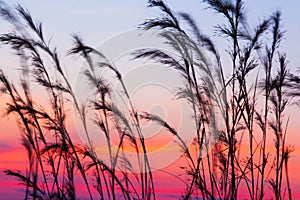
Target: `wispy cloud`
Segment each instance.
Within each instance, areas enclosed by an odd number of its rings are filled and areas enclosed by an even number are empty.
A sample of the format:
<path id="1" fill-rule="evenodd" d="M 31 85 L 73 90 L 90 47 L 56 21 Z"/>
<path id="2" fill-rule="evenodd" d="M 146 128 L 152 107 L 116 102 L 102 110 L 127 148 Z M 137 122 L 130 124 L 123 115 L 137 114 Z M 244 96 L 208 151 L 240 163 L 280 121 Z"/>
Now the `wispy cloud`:
<path id="1" fill-rule="evenodd" d="M 10 144 L 2 142 L 0 142 L 0 148 L 1 152 L 3 150 L 8 150 L 14 147 Z"/>

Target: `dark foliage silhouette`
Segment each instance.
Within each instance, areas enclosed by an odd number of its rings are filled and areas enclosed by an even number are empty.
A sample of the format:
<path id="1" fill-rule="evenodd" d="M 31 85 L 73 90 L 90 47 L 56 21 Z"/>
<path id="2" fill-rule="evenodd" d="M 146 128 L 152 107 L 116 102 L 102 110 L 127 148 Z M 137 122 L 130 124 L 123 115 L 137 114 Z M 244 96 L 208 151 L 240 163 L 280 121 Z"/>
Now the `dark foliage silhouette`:
<path id="1" fill-rule="evenodd" d="M 62 66 L 62 59 L 57 50 L 44 35 L 42 24 L 35 22 L 28 11 L 19 5 L 12 9 L 1 1 L 0 12 L 3 19 L 11 23 L 15 30 L 0 35 L 0 44 L 9 46 L 21 60 L 20 86 L 10 81 L 4 73 L 0 71 L 1 92 L 8 97 L 5 114 L 17 116 L 17 123 L 21 130 L 22 144 L 27 153 L 27 164 L 26 171 L 5 170 L 7 175 L 16 177 L 26 188 L 25 199 L 78 199 L 78 186 L 84 185 L 89 199 L 156 199 L 154 180 L 148 154 L 148 147 L 141 126 L 141 121 L 152 121 L 162 127 L 177 140 L 187 162 L 186 166 L 181 166 L 190 178 L 185 180 L 187 187 L 183 189 L 182 199 L 238 199 L 240 188 L 246 186 L 248 199 L 264 199 L 267 186 L 270 187 L 275 199 L 292 199 L 292 191 L 289 180 L 288 163 L 293 148 L 285 143 L 288 132 L 288 119 L 283 115 L 292 97 L 299 96 L 300 77 L 290 74 L 286 55 L 279 49 L 283 36 L 280 12 L 276 12 L 252 29 L 247 25 L 243 0 L 203 0 L 211 9 L 222 16 L 225 22 L 215 27 L 219 37 L 225 37 L 228 42 L 228 54 L 232 63 L 222 63 L 222 57 L 212 38 L 202 33 L 189 13 L 175 12 L 162 0 L 149 0 L 148 7 L 160 9 L 161 15 L 156 18 L 146 20 L 139 27 L 144 30 L 154 30 L 176 54 L 170 54 L 159 49 L 139 49 L 132 54 L 134 59 L 152 60 L 179 73 L 185 82 L 185 88 L 179 88 L 178 99 L 187 101 L 193 114 L 192 119 L 196 128 L 194 141 L 191 145 L 187 144 L 174 126 L 159 116 L 137 110 L 133 103 L 122 74 L 116 65 L 97 49 L 85 44 L 79 35 L 73 35 L 73 46 L 69 51 L 67 56 L 79 55 L 89 65 L 82 73 L 90 83 L 91 90 L 96 91 L 94 100 L 85 104 L 79 101 Z M 106 68 L 115 75 L 115 81 L 119 82 L 123 93 L 129 104 L 128 111 L 131 117 L 126 117 L 123 111 L 113 103 L 111 93 L 113 89 L 107 80 L 97 75 L 96 68 Z M 98 131 L 105 136 L 106 146 L 109 153 L 109 163 L 105 163 L 95 150 L 88 126 L 87 109 L 91 108 L 96 117 L 93 122 L 97 125 Z M 68 108 L 71 104 L 80 119 L 81 125 L 88 142 L 84 145 L 75 144 L 67 125 Z M 126 156 L 124 148 L 128 145 L 133 146 L 139 167 L 139 173 L 134 173 L 130 161 Z M 47 92 L 47 102 L 34 101 L 33 86 Z M 112 148 L 112 131 L 118 132 L 119 136 L 117 148 Z M 275 141 L 272 152 L 267 147 L 269 141 Z M 247 144 L 248 151 L 241 149 Z"/>

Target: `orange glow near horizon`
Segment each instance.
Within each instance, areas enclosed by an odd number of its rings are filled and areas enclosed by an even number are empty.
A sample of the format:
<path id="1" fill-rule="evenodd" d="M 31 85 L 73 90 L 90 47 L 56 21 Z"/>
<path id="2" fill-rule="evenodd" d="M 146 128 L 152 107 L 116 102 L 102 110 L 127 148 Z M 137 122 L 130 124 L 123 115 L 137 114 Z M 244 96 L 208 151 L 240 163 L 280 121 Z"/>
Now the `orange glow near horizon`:
<path id="1" fill-rule="evenodd" d="M 189 177 L 187 177 L 184 170 L 180 169 L 180 167 L 186 165 L 185 159 L 179 158 L 178 160 L 163 168 L 157 171 L 154 170 L 154 174 L 155 182 L 157 185 L 156 193 L 165 199 L 172 199 L 177 195 L 181 195 L 184 190 L 186 185 L 177 179 L 180 177 L 184 180 Z M 27 156 L 26 151 L 22 148 L 17 148 L 13 149 L 10 149 L 0 152 L 0 162 L 1 170 L 10 169 L 20 170 L 24 172 L 27 160 Z M 292 186 L 293 194 L 293 198 L 296 199 L 300 198 L 300 192 L 296 189 L 300 187 L 299 179 L 300 181 L 300 171 L 292 166 L 300 166 L 300 155 L 299 146 L 295 146 L 295 151 L 291 155 L 289 166 L 290 182 Z M 0 181 L 0 188 L 8 188 L 15 187 L 15 186 L 21 189 L 24 188 L 19 185 L 11 178 L 9 178 L 9 182 Z M 167 140 L 168 142 L 170 138 L 165 140 L 160 143 L 155 143 L 153 146 L 153 143 L 149 142 L 146 143 L 149 150 L 153 150 L 154 151 L 164 145 Z M 247 194 L 246 190 L 242 188 L 239 193 L 239 198 L 246 198 Z M 248 149 L 246 145 L 241 148 L 241 156 L 247 156 Z M 268 146 L 266 150 L 272 152 L 274 146 Z M 170 187 L 169 184 L 171 180 L 175 183 L 174 187 Z M 266 197 L 272 197 L 273 193 L 266 193 Z M 167 156 L 169 152 L 165 152 L 164 155 Z M 243 190 L 245 190 L 245 194 L 244 195 Z M 182 174 L 179 176 L 177 175 Z"/>
<path id="2" fill-rule="evenodd" d="M 3 170 L 9 169 L 20 170 L 24 173 L 26 169 L 28 160 L 26 151 L 21 146 L 20 131 L 16 126 L 15 117 L 12 116 L 8 118 L 0 121 L 1 131 L 0 137 L 2 141 L 6 141 L 8 146 L 0 146 L 0 169 Z M 178 159 L 169 163 L 161 169 L 154 169 L 154 176 L 157 187 L 156 191 L 165 199 L 171 199 L 175 197 L 171 195 L 180 196 L 184 191 L 186 186 L 177 178 L 181 177 L 184 181 L 188 178 L 180 167 L 186 165 L 186 161 L 182 158 L 178 158 Z M 144 123 L 143 128 L 151 127 L 156 130 L 156 134 L 150 135 L 146 135 L 145 142 L 148 153 L 153 153 L 161 151 L 159 155 L 155 156 L 151 161 L 154 166 L 162 160 L 175 152 L 180 152 L 180 147 L 173 140 L 177 141 L 176 137 L 161 127 L 160 129 L 154 128 L 158 125 Z M 300 171 L 294 166 L 300 166 L 300 142 L 298 139 L 298 130 L 289 130 L 288 133 L 286 144 L 291 144 L 294 148 L 289 161 L 289 170 L 290 180 L 293 192 L 294 199 L 300 198 L 300 194 L 296 188 L 300 188 Z M 70 111 L 66 120 L 66 124 L 72 137 L 75 141 L 76 144 L 83 145 L 84 141 L 78 133 L 78 128 L 75 124 L 74 118 Z M 95 147 L 95 151 L 101 153 L 98 155 L 102 155 L 101 152 L 107 153 L 107 147 L 104 139 L 99 142 L 94 140 Z M 0 188 L 9 188 L 14 187 L 17 185 L 15 179 L 9 178 L 10 181 L 7 185 L 5 181 L 0 181 Z M 240 146 L 240 148 L 242 157 L 246 158 L 249 153 L 249 144 L 246 142 Z M 169 118 L 172 122 L 171 125 L 176 124 L 179 114 L 175 112 L 168 112 Z M 119 140 L 119 136 L 115 135 L 111 140 L 114 151 L 118 145 Z M 267 145 L 266 152 L 274 152 L 274 141 L 270 140 Z M 131 145 L 128 145 L 128 140 L 123 151 L 136 152 L 135 148 Z M 247 197 L 247 193 L 239 192 L 239 198 Z M 174 187 L 170 188 L 169 184 L 170 180 L 175 183 Z M 266 196 L 272 197 L 273 194 L 269 192 Z M 143 151 L 139 143 L 139 152 Z M 267 137 L 272 138 L 272 133 Z M 195 153 L 193 148 L 191 148 L 192 153 Z M 262 134 L 258 131 L 257 136 Z M 244 137 L 247 142 L 247 136 L 245 135 Z M 172 106 L 167 109 L 172 110 Z M 42 98 L 38 101 L 43 102 Z M 21 189 L 24 187 L 16 186 Z M 180 127 L 178 123 L 176 128 Z M 166 149 L 166 145 L 170 145 Z M 246 188 L 242 188 L 242 192 Z"/>

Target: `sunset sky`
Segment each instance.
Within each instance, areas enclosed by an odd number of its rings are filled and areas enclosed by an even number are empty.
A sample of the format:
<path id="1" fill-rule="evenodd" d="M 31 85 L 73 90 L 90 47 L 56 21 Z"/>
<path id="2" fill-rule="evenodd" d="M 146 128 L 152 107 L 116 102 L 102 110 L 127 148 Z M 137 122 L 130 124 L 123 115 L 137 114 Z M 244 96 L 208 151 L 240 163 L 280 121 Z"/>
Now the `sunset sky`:
<path id="1" fill-rule="evenodd" d="M 56 0 L 50 1 L 26 0 L 19 1 L 9 0 L 10 5 L 19 3 L 30 11 L 34 19 L 42 22 L 45 34 L 48 38 L 52 38 L 51 43 L 57 46 L 60 53 L 60 57 L 64 57 L 72 44 L 71 34 L 79 34 L 87 44 L 97 47 L 114 37 L 125 32 L 134 30 L 146 19 L 155 17 L 159 15 L 159 10 L 147 7 L 147 0 L 110 1 L 106 0 L 78 1 L 67 0 L 63 1 Z M 300 14 L 299 10 L 300 6 L 300 1 L 294 0 L 248 0 L 245 4 L 249 25 L 253 26 L 266 17 L 270 16 L 274 11 L 278 10 L 282 11 L 283 29 L 286 30 L 285 37 L 282 43 L 282 48 L 287 55 L 292 71 L 295 72 L 300 65 L 299 47 L 300 43 Z M 20 133 L 13 116 L 3 116 L 3 102 L 1 98 L 0 105 L 0 170 L 8 169 L 17 169 L 24 170 L 26 154 L 22 149 L 20 138 Z M 167 3 L 174 10 L 187 12 L 191 14 L 203 32 L 209 35 L 214 35 L 214 26 L 224 22 L 221 16 L 208 9 L 206 5 L 200 0 L 168 0 Z M 290 160 L 290 172 L 292 188 L 295 199 L 300 199 L 300 127 L 299 123 L 300 115 L 300 107 L 291 106 L 285 115 L 286 117 L 290 116 L 289 130 L 287 143 L 293 145 L 295 148 Z M 7 47 L 0 46 L 0 67 L 5 72 L 11 80 L 17 79 L 18 60 Z M 172 199 L 172 194 L 177 195 L 181 195 L 183 183 L 179 183 L 171 189 L 168 184 L 168 179 L 166 174 L 159 174 L 163 172 L 157 172 L 158 180 L 160 187 L 157 191 L 161 192 L 162 197 Z M 18 186 L 13 178 L 9 178 L 0 173 L 0 199 L 4 194 L 6 199 L 15 199 L 12 195 L 17 191 L 22 192 L 22 186 Z M 79 59 L 74 61 L 74 57 L 68 56 L 63 59 L 64 68 L 74 86 L 76 84 L 77 76 L 80 70 L 81 64 Z M 225 40 L 215 39 L 222 56 L 224 55 L 227 47 Z M 0 22 L 0 34 L 8 32 L 11 28 L 8 24 L 1 19 Z M 74 119 L 70 116 L 70 127 L 75 133 Z M 171 118 L 175 124 L 178 120 L 177 115 L 173 115 Z M 170 138 L 164 137 L 164 142 L 168 143 Z M 167 99 L 171 99 L 174 97 L 165 95 Z M 76 136 L 78 142 L 80 142 L 80 136 Z M 154 106 L 148 109 L 156 109 L 155 104 Z M 152 143 L 157 142 L 154 137 Z M 168 157 L 168 151 L 164 154 Z M 162 109 L 157 112 L 164 112 Z M 169 168 L 165 166 L 167 172 Z M 160 144 L 156 148 L 160 148 Z"/>

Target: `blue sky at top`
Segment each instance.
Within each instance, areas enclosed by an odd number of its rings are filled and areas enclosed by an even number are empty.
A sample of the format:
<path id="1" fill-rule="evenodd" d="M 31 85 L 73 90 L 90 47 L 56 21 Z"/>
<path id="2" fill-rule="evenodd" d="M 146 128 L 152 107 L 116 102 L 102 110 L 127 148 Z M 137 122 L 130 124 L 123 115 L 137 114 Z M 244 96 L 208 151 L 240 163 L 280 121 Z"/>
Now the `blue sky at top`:
<path id="1" fill-rule="evenodd" d="M 58 46 L 63 57 L 72 44 L 71 33 L 79 34 L 89 45 L 97 46 L 115 35 L 134 29 L 147 18 L 151 18 L 159 15 L 159 10 L 147 7 L 147 0 L 111 1 L 99 1 L 95 0 L 87 1 L 73 1 L 69 0 L 61 1 L 57 0 L 49 1 L 25 0 L 20 1 L 10 0 L 8 3 L 12 5 L 19 3 L 30 11 L 33 17 L 43 23 L 45 35 L 52 38 L 52 44 Z M 291 65 L 295 68 L 300 66 L 300 60 L 298 47 L 300 43 L 299 34 L 300 36 L 300 24 L 298 20 L 300 16 L 298 9 L 300 6 L 300 1 L 294 0 L 288 0 L 284 1 L 280 0 L 247 0 L 245 3 L 249 24 L 253 26 L 262 19 L 271 15 L 274 11 L 279 10 L 283 12 L 283 21 L 284 29 L 287 30 L 283 44 L 283 49 L 287 54 Z M 224 22 L 222 17 L 210 10 L 204 10 L 208 6 L 200 0 L 169 0 L 167 2 L 171 8 L 177 11 L 182 11 L 190 13 L 194 18 L 203 32 L 212 35 L 214 32 L 214 25 Z M 14 61 L 8 61 L 9 53 L 1 46 L 0 51 L 4 53 L 0 56 L 1 60 L 7 60 L 6 64 L 10 65 Z M 227 47 L 225 42 L 221 40 L 216 40 L 220 52 L 224 51 Z M 0 33 L 5 33 L 8 29 L 7 24 L 0 20 Z M 68 65 L 70 58 L 65 58 L 65 64 Z"/>

